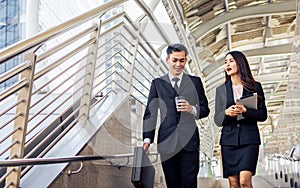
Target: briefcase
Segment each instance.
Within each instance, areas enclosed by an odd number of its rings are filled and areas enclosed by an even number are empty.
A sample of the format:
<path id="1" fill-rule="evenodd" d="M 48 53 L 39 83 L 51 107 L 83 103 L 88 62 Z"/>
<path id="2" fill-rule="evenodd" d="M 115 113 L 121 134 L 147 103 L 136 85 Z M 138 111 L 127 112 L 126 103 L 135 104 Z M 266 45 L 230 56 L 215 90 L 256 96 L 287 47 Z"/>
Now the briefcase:
<path id="1" fill-rule="evenodd" d="M 136 147 L 134 148 L 133 165 L 132 170 L 131 181 L 136 188 L 153 188 L 154 186 L 155 169 L 154 168 L 150 160 L 143 147 Z"/>

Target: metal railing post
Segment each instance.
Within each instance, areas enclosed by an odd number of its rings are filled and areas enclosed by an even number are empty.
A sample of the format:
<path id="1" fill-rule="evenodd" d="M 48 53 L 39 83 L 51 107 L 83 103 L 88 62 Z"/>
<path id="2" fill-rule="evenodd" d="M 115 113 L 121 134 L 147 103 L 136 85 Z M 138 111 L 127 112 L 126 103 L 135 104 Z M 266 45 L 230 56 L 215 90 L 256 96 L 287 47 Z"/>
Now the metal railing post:
<path id="1" fill-rule="evenodd" d="M 91 34 L 91 38 L 95 38 L 95 40 L 93 44 L 88 48 L 88 50 L 87 65 L 85 71 L 83 93 L 82 97 L 80 101 L 80 104 L 85 104 L 87 105 L 83 105 L 79 111 L 79 123 L 81 123 L 85 125 L 87 122 L 91 104 L 92 92 L 94 80 L 95 68 L 97 56 L 98 47 L 100 34 L 101 26 L 101 20 L 100 18 L 97 29 L 92 33 Z"/>
<path id="2" fill-rule="evenodd" d="M 9 159 L 21 159 L 24 154 L 24 150 L 25 140 L 28 122 L 29 112 L 33 82 L 34 80 L 34 72 L 35 68 L 36 56 L 33 51 L 32 51 L 25 54 L 24 61 L 31 62 L 31 67 L 22 72 L 20 76 L 20 80 L 25 79 L 28 81 L 27 87 L 23 87 L 18 93 L 18 101 L 23 101 L 16 107 L 16 114 L 21 114 L 21 116 L 17 117 L 14 123 L 14 130 L 17 130 L 12 136 L 12 144 L 14 144 L 11 149 Z M 20 183 L 21 167 L 11 167 L 6 170 L 11 173 L 7 176 L 6 181 L 6 186 L 12 188 L 18 188 Z"/>
<path id="3" fill-rule="evenodd" d="M 130 70 L 129 70 L 131 74 L 130 73 L 129 86 L 129 90 L 128 90 L 131 95 L 132 83 L 132 81 L 133 77 L 135 64 L 137 52 L 139 43 L 139 39 L 135 39 L 133 42 L 134 46 L 132 46 L 130 47 L 130 51 L 133 52 L 132 56 L 130 60 L 132 62 Z"/>

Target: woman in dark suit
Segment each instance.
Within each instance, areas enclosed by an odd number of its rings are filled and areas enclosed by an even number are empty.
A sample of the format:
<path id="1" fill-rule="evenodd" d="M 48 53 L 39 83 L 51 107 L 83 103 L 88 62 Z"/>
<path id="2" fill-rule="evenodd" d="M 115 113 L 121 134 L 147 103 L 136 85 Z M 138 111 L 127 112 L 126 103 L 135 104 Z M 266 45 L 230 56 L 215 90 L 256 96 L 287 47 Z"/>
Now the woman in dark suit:
<path id="1" fill-rule="evenodd" d="M 238 51 L 233 51 L 226 54 L 225 63 L 225 75 L 226 79 L 225 83 L 216 88 L 215 107 L 215 111 L 214 120 L 217 126 L 222 127 L 222 131 L 220 141 L 222 158 L 223 172 L 223 177 L 229 179 L 230 188 L 248 187 L 252 188 L 252 177 L 255 173 L 259 152 L 260 138 L 257 123 L 259 121 L 265 121 L 267 118 L 267 109 L 266 109 L 264 93 L 261 85 L 262 84 L 254 80 L 247 60 L 244 54 Z M 257 109 L 253 109 L 238 103 L 236 100 L 242 98 L 257 94 Z"/>

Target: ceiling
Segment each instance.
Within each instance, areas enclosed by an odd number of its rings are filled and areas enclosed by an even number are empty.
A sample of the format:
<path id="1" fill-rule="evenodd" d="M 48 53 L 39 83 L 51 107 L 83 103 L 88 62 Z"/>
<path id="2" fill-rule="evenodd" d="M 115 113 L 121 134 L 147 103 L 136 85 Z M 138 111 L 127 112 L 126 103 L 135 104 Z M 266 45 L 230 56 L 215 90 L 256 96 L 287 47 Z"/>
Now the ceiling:
<path id="1" fill-rule="evenodd" d="M 296 82 L 299 86 L 299 67 L 293 72 L 291 72 L 291 64 L 297 64 L 297 60 L 292 60 L 297 51 L 293 46 L 298 39 L 295 37 L 297 0 L 291 0 L 280 1 L 274 0 L 259 0 L 255 1 L 249 0 L 163 0 L 164 5 L 178 33 L 182 35 L 188 33 L 188 44 L 195 46 L 195 51 L 197 62 L 191 62 L 190 65 L 191 70 L 202 77 L 206 85 L 206 89 L 213 115 L 215 88 L 224 82 L 224 74 L 223 67 L 225 54 L 229 51 L 234 50 L 239 50 L 245 53 L 248 58 L 252 72 L 256 80 L 261 82 L 265 93 L 268 112 L 268 118 L 265 122 L 259 123 L 260 130 L 265 154 L 280 153 L 287 150 L 290 150 L 293 145 L 300 142 L 300 126 L 296 117 L 300 117 L 300 113 L 296 114 L 291 112 L 300 112 L 299 88 L 293 89 L 288 89 L 294 84 L 290 75 L 294 73 Z M 218 145 L 220 130 L 218 127 L 214 126 L 215 139 L 215 153 L 220 151 Z M 292 94 L 287 98 L 287 92 Z M 292 116 L 293 121 L 289 121 Z"/>

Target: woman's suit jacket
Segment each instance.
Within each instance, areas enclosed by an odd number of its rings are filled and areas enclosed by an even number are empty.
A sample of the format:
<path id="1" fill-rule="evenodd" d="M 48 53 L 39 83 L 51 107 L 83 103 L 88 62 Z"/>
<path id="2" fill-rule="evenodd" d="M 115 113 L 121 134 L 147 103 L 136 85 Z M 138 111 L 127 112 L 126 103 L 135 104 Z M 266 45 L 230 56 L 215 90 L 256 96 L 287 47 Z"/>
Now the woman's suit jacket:
<path id="1" fill-rule="evenodd" d="M 216 88 L 215 105 L 215 111 L 214 120 L 217 126 L 222 127 L 222 129 L 220 141 L 220 145 L 224 145 L 235 146 L 247 144 L 261 144 L 257 121 L 265 121 L 267 118 L 267 111 L 265 103 L 265 99 L 263 90 L 261 84 L 258 82 L 255 83 L 255 90 L 257 94 L 258 98 L 257 110 L 253 109 L 247 108 L 247 112 L 242 114 L 245 119 L 237 120 L 237 117 L 232 117 L 225 115 L 225 110 L 230 106 L 235 104 L 233 94 L 232 88 L 232 84 L 231 80 L 227 80 L 224 84 Z M 248 96 L 253 94 L 243 88 L 243 97 Z"/>
<path id="2" fill-rule="evenodd" d="M 175 99 L 177 93 L 172 86 L 168 75 L 165 75 L 152 81 L 149 94 L 146 108 L 143 119 L 143 138 L 150 138 L 152 143 L 154 141 L 155 131 L 157 122 L 158 108 L 160 111 L 160 123 L 157 140 L 158 146 L 158 151 L 162 153 L 171 153 L 178 149 L 178 143 L 182 147 L 189 151 L 199 150 L 199 144 L 200 142 L 198 129 L 195 120 L 208 116 L 209 112 L 208 103 L 202 83 L 199 77 L 183 74 L 182 80 L 180 86 L 178 95 L 184 96 L 187 101 L 197 109 L 197 116 L 187 112 L 178 112 L 176 108 Z"/>

